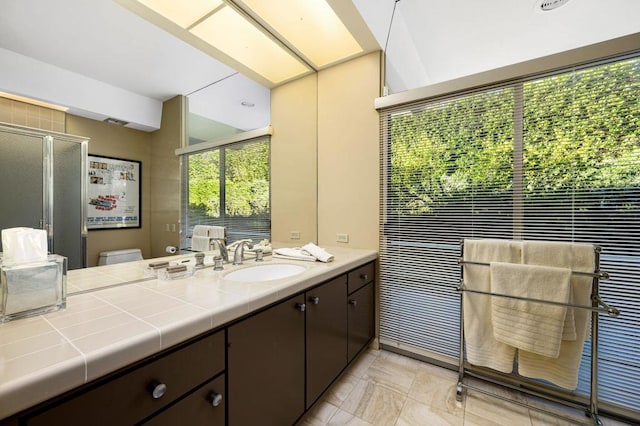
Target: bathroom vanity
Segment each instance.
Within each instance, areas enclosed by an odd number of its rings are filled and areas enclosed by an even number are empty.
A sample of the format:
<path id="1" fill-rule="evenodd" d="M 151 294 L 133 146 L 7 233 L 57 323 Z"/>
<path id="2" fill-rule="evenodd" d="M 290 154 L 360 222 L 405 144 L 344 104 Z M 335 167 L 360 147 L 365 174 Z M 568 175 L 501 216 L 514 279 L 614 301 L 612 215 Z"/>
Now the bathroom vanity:
<path id="1" fill-rule="evenodd" d="M 293 263 L 306 267 L 297 275 L 269 281 L 242 282 L 225 279 L 227 273 L 256 265 L 252 260 L 219 272 L 206 267 L 191 277 L 170 281 L 143 279 L 68 296 L 67 310 L 0 325 L 0 338 L 10 342 L 0 345 L 0 357 L 8 361 L 0 374 L 0 425 L 86 425 L 89 418 L 91 424 L 150 424 L 277 425 L 294 424 L 369 343 L 374 336 L 374 296 L 376 251 L 335 248 L 327 248 L 336 258 L 330 263 L 267 260 L 264 264 Z M 85 269 L 76 273 L 88 279 L 91 272 L 131 278 L 150 261 L 143 261 Z M 82 278 L 70 271 L 72 285 L 81 285 Z M 16 334 L 28 332 L 33 334 L 16 339 Z"/>

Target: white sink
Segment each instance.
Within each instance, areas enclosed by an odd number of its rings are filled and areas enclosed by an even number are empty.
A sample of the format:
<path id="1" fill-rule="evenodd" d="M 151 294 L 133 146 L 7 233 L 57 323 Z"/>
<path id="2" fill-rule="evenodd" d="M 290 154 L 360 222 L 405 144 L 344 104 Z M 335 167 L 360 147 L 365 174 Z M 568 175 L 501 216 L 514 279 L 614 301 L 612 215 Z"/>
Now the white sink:
<path id="1" fill-rule="evenodd" d="M 293 264 L 266 264 L 248 267 L 231 272 L 225 275 L 224 279 L 232 281 L 247 282 L 257 282 L 275 280 L 284 278 L 299 274 L 306 270 L 304 266 Z"/>

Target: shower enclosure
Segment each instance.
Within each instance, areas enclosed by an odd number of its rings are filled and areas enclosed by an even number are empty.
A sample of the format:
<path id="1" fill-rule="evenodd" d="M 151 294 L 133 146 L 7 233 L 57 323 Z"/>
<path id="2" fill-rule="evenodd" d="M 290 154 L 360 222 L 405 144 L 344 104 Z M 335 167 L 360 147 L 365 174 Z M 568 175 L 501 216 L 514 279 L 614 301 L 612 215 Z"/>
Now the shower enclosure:
<path id="1" fill-rule="evenodd" d="M 67 257 L 69 270 L 86 267 L 86 239 L 87 235 L 86 220 L 87 211 L 86 194 L 88 139 L 81 137 L 8 124 L 0 123 L 0 229 L 16 227 L 28 227 L 47 230 L 49 252 Z"/>

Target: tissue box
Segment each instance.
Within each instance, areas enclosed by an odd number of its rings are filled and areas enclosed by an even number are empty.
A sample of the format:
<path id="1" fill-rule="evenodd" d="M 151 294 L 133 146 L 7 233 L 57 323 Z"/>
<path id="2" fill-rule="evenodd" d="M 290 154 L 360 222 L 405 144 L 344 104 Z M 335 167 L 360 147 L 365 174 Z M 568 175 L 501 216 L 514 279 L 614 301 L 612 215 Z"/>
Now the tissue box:
<path id="1" fill-rule="evenodd" d="M 47 256 L 47 261 L 24 263 L 5 263 L 0 257 L 0 322 L 47 313 L 66 307 L 66 290 L 67 258 L 55 254 Z"/>

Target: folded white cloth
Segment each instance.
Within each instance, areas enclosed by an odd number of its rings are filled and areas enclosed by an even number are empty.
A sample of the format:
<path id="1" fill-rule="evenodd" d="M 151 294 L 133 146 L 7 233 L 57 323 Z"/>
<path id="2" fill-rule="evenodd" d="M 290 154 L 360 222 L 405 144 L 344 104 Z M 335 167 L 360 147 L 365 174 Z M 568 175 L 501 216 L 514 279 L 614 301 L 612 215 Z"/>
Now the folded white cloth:
<path id="1" fill-rule="evenodd" d="M 498 341 L 494 338 L 491 314 L 491 300 L 494 296 L 468 293 L 463 294 L 464 302 L 464 332 L 466 345 L 467 359 L 473 365 L 488 367 L 506 373 L 512 372 L 516 351 L 514 347 Z M 519 263 L 521 258 L 521 243 L 516 241 L 483 239 L 485 240 L 464 240 L 464 260 L 479 262 L 489 262 L 493 261 L 511 263 Z M 464 265 L 464 282 L 467 289 L 491 292 L 490 270 L 487 266 L 477 265 Z"/>
<path id="2" fill-rule="evenodd" d="M 221 226 L 209 226 L 208 229 L 208 236 L 212 238 L 219 239 L 224 239 L 225 237 L 225 227 Z"/>
<path id="3" fill-rule="evenodd" d="M 562 340 L 559 357 L 551 358 L 521 350 L 518 355 L 518 373 L 526 377 L 543 379 L 567 389 L 576 389 L 578 380 L 578 373 L 584 342 L 590 333 L 589 326 L 590 312 L 585 309 L 572 309 L 575 320 L 575 340 Z M 595 254 L 593 245 L 556 242 L 524 242 L 522 254 L 523 263 L 569 268 L 574 271 L 583 272 L 594 272 L 595 264 Z M 591 302 L 592 277 L 573 274 L 571 278 L 572 303 L 584 306 L 589 306 Z"/>
<path id="4" fill-rule="evenodd" d="M 8 228 L 1 231 L 1 236 L 3 252 L 3 258 L 5 263 L 17 263 L 47 261 L 48 252 L 47 237 L 47 231 L 40 229 L 36 229 L 25 227 L 17 227 L 15 228 Z"/>
<path id="5" fill-rule="evenodd" d="M 492 299 L 492 313 L 493 333 L 496 340 L 519 349 L 553 358 L 556 358 L 559 354 L 567 307 L 563 306 L 495 296 Z M 564 268 L 492 262 L 490 264 L 492 293 L 563 303 L 569 302 L 571 270 Z"/>
<path id="6" fill-rule="evenodd" d="M 273 253 L 273 257 L 284 258 L 288 259 L 297 260 L 310 261 L 315 262 L 316 258 L 299 248 L 277 248 L 279 249 L 274 249 Z"/>
<path id="7" fill-rule="evenodd" d="M 334 260 L 334 256 L 326 251 L 326 250 L 318 246 L 313 243 L 308 243 L 302 247 L 302 251 L 303 250 L 307 252 L 313 256 L 318 260 L 325 263 L 330 262 Z"/>
<path id="8" fill-rule="evenodd" d="M 209 251 L 210 249 L 210 238 L 207 236 L 193 235 L 192 237 L 191 246 L 191 250 L 194 251 L 202 252 Z"/>

